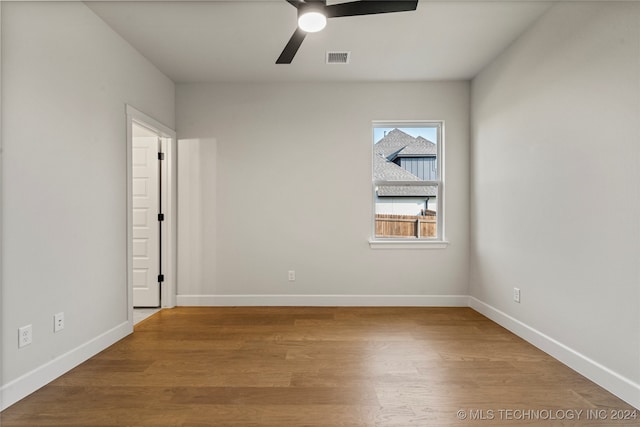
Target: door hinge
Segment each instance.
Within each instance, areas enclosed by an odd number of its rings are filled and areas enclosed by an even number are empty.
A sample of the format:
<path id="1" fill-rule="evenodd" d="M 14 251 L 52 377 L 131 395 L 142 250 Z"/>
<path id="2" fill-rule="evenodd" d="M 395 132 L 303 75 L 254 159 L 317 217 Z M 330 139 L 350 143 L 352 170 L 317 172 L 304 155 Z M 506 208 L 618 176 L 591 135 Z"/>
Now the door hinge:
<path id="1" fill-rule="evenodd" d="M 160 152 L 158 154 L 158 160 L 164 160 L 164 153 Z"/>
<path id="2" fill-rule="evenodd" d="M 158 282 L 160 283 L 164 282 L 164 276 L 165 275 L 161 274 L 159 275 L 158 276 Z"/>
<path id="3" fill-rule="evenodd" d="M 158 221 L 164 221 L 164 215 L 163 213 L 159 213 L 158 216 Z"/>

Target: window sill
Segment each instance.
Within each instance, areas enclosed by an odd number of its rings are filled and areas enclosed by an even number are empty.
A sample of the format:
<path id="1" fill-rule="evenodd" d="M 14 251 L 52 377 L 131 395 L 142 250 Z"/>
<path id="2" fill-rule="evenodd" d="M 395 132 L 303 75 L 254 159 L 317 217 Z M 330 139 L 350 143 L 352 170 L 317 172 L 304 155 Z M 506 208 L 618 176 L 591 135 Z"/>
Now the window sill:
<path id="1" fill-rule="evenodd" d="M 369 240 L 370 248 L 375 249 L 443 249 L 447 247 L 449 243 L 448 241 L 436 240 L 394 240 L 390 239 L 388 240 Z"/>

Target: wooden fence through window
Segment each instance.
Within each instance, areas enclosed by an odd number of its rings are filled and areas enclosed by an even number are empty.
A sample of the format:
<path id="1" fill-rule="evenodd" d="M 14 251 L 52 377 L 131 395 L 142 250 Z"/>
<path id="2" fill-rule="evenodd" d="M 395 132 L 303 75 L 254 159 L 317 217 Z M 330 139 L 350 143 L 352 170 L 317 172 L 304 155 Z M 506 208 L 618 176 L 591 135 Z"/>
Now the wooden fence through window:
<path id="1" fill-rule="evenodd" d="M 437 236 L 437 229 L 436 212 L 429 211 L 424 215 L 418 216 L 383 214 L 376 214 L 375 227 L 375 231 L 376 237 L 416 237 L 421 238 Z"/>

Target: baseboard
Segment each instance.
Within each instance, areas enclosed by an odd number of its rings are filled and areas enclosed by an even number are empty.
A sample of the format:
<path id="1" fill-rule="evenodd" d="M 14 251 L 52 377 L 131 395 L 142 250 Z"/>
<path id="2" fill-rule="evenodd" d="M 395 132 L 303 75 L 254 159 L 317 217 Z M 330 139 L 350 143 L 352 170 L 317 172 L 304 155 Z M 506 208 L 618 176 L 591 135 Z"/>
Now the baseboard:
<path id="1" fill-rule="evenodd" d="M 177 306 L 426 306 L 453 307 L 468 307 L 468 299 L 467 295 L 177 295 Z"/>
<path id="2" fill-rule="evenodd" d="M 132 324 L 127 321 L 98 336 L 76 348 L 71 350 L 66 353 L 6 384 L 0 389 L 1 407 L 0 411 L 5 409 L 52 381 L 93 356 L 126 336 L 133 332 Z"/>
<path id="3" fill-rule="evenodd" d="M 556 340 L 486 303 L 481 301 L 469 295 L 468 299 L 470 307 L 517 335 L 602 387 L 609 391 L 636 408 L 640 409 L 640 385 L 576 351 Z"/>

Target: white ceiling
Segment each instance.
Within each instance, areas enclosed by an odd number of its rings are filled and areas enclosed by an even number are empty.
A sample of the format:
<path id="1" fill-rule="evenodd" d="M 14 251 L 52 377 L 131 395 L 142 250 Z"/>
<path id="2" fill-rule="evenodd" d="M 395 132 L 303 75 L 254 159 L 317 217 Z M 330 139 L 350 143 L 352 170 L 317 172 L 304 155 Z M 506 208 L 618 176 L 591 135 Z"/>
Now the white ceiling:
<path id="1" fill-rule="evenodd" d="M 167 2 L 162 1 L 124 2 L 119 1 L 87 2 L 88 6 L 111 27 L 176 83 L 195 82 L 352 81 L 405 81 L 470 79 L 516 38 L 548 8 L 551 3 L 539 1 L 501 1 L 439 2 L 420 0 L 417 11 L 354 17 L 332 18 L 323 32 L 307 35 L 291 65 L 276 65 L 275 61 L 296 28 L 296 9 L 284 0 Z M 324 64 L 326 50 L 351 50 L 351 63 L 347 65 Z M 343 2 L 329 0 L 329 4 Z"/>

